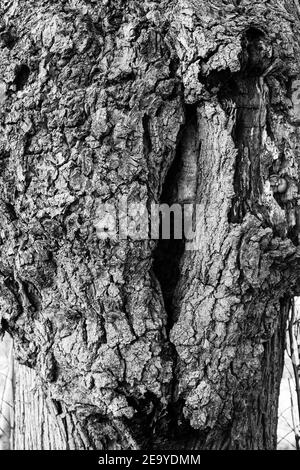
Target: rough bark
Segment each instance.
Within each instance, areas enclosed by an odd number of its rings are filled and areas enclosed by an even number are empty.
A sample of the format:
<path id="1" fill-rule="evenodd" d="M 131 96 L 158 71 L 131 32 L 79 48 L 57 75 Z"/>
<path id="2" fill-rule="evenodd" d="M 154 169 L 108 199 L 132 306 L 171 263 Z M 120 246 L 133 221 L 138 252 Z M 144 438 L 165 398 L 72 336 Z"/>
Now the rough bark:
<path id="1" fill-rule="evenodd" d="M 95 1 L 2 0 L 0 8 L 0 71 L 1 291 L 1 328 L 13 334 L 18 361 L 36 370 L 45 390 L 58 406 L 58 415 L 68 416 L 86 437 L 76 441 L 75 448 L 126 448 L 270 449 L 275 447 L 278 395 L 282 369 L 285 329 L 290 299 L 297 291 L 299 280 L 299 122 L 300 9 L 297 0 L 242 1 L 198 0 L 158 1 L 111 0 Z M 190 202 L 198 205 L 197 236 L 194 252 L 178 241 L 98 240 L 96 227 L 99 203 L 116 204 L 120 196 L 127 196 L 130 202 Z M 276 184 L 280 177 L 283 193 Z"/>

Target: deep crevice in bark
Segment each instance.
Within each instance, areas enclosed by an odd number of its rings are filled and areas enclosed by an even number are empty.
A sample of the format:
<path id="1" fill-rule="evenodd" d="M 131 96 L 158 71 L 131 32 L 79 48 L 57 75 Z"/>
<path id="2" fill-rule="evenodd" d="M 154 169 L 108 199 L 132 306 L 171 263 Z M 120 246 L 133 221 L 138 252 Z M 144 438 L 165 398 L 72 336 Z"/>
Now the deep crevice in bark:
<path id="1" fill-rule="evenodd" d="M 218 89 L 217 95 L 220 105 L 229 119 L 236 108 L 236 116 L 231 135 L 238 151 L 235 167 L 234 180 L 235 195 L 232 201 L 232 207 L 228 217 L 230 223 L 241 223 L 246 213 L 250 211 L 255 212 L 257 208 L 256 203 L 261 192 L 260 184 L 261 178 L 260 155 L 262 140 L 262 134 L 264 129 L 268 132 L 267 120 L 268 104 L 268 89 L 266 84 L 262 83 L 257 72 L 261 65 L 257 59 L 258 63 L 255 67 L 254 59 L 250 55 L 249 64 L 240 73 L 232 74 L 227 70 L 211 74 L 205 82 L 209 90 Z"/>
<path id="2" fill-rule="evenodd" d="M 170 217 L 170 240 L 162 239 L 162 223 L 166 222 L 160 214 L 160 238 L 154 253 L 153 270 L 161 286 L 166 311 L 168 315 L 169 323 L 168 327 L 171 328 L 174 322 L 173 313 L 173 300 L 174 292 L 180 276 L 180 264 L 185 248 L 185 243 L 183 230 L 184 226 L 183 216 L 180 223 L 182 223 L 182 235 L 181 239 L 177 239 L 175 226 L 179 221 L 175 219 L 175 214 L 171 210 Z M 169 169 L 164 182 L 160 199 L 160 204 L 166 204 L 170 207 L 174 204 L 178 204 L 191 201 L 182 201 L 180 195 L 179 181 L 184 171 L 183 152 L 183 144 L 185 136 L 189 133 L 190 127 L 195 128 L 197 125 L 196 107 L 192 106 L 186 106 L 186 123 L 182 130 L 178 140 L 175 157 Z"/>
<path id="3" fill-rule="evenodd" d="M 6 47 L 10 50 L 13 49 L 13 48 L 18 41 L 18 37 L 17 37 L 15 32 L 12 27 L 7 30 L 0 33 L 0 40 L 3 44 Z"/>
<path id="4" fill-rule="evenodd" d="M 263 131 L 267 133 L 269 128 L 268 123 L 269 89 L 263 77 L 271 63 L 272 48 L 265 33 L 255 27 L 251 27 L 245 32 L 243 40 L 244 47 L 241 59 L 242 65 L 242 71 L 227 78 L 225 84 L 220 87 L 219 96 L 220 102 L 230 107 L 233 102 L 236 107 L 236 121 L 232 133 L 232 137 L 238 150 L 234 179 L 235 195 L 232 202 L 232 207 L 228 220 L 233 223 L 241 223 L 248 210 L 254 213 L 258 212 L 258 202 L 261 191 L 261 154 Z"/>
<path id="5" fill-rule="evenodd" d="M 28 80 L 30 73 L 30 69 L 26 64 L 22 64 L 16 68 L 15 77 L 14 83 L 16 87 L 16 91 L 21 91 L 24 87 Z"/>
<path id="6" fill-rule="evenodd" d="M 161 402 L 155 395 L 148 391 L 143 398 L 138 400 L 133 397 L 128 396 L 127 398 L 129 405 L 133 407 L 137 411 L 133 418 L 128 422 L 133 436 L 143 450 L 153 449 L 155 440 L 157 439 L 157 434 L 164 435 L 168 429 L 166 429 L 167 423 L 165 413 Z"/>
<path id="7" fill-rule="evenodd" d="M 200 149 L 197 109 L 197 105 L 185 105 L 185 123 L 181 130 L 178 140 L 175 157 L 166 176 L 161 193 L 160 204 L 166 204 L 170 207 L 174 204 L 180 204 L 182 208 L 182 238 L 176 240 L 175 217 L 172 211 L 170 223 L 171 227 L 170 240 L 162 239 L 162 216 L 160 220 L 160 238 L 155 249 L 153 259 L 153 270 L 160 284 L 164 300 L 164 304 L 168 318 L 167 330 L 169 333 L 176 320 L 174 309 L 175 292 L 181 275 L 181 262 L 185 252 L 185 241 L 183 209 L 184 204 L 196 204 L 196 188 L 198 183 L 198 156 Z M 194 448 L 198 448 L 200 440 L 204 442 L 205 438 L 201 439 L 199 431 L 192 428 L 188 419 L 184 418 L 183 410 L 185 403 L 184 398 L 177 398 L 177 353 L 175 347 L 170 343 L 173 362 L 173 380 L 170 384 L 170 398 L 166 413 L 159 418 L 159 409 L 155 414 L 157 422 L 155 440 L 153 441 L 154 449 L 165 448 L 185 448 L 187 441 Z M 144 129 L 148 127 L 146 122 L 144 120 Z"/>
<path id="8" fill-rule="evenodd" d="M 260 167 L 259 154 L 262 136 L 262 124 L 261 120 L 264 110 L 261 108 L 260 103 L 263 91 L 258 92 L 258 81 L 256 77 L 252 78 L 248 77 L 239 81 L 240 93 L 238 97 L 236 97 L 237 113 L 236 123 L 233 137 L 238 150 L 238 154 L 234 179 L 235 197 L 233 201 L 230 217 L 230 221 L 234 223 L 241 223 L 245 215 L 249 210 L 253 210 L 252 201 L 259 197 Z"/>

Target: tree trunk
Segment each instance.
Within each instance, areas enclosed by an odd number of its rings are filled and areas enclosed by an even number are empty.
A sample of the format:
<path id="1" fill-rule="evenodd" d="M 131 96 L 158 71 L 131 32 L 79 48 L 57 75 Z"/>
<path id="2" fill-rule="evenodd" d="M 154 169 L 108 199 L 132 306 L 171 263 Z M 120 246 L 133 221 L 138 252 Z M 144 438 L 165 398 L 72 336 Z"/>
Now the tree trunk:
<path id="1" fill-rule="evenodd" d="M 13 346 L 11 338 L 7 335 L 0 341 L 0 450 L 10 450 L 13 446 L 13 434 L 14 412 L 14 381 Z"/>
<path id="2" fill-rule="evenodd" d="M 291 298 L 299 292 L 300 175 L 299 171 L 300 77 L 300 7 L 297 0 L 192 0 L 164 1 L 106 0 L 95 2 L 86 0 L 46 1 L 2 0 L 0 7 L 0 148 L 1 220 L 0 289 L 1 329 L 13 335 L 17 359 L 35 372 L 20 370 L 16 425 L 16 448 L 139 449 L 275 449 L 279 387 L 282 373 L 286 323 Z M 128 204 L 192 204 L 195 240 L 146 240 L 138 236 L 121 237 L 119 232 L 103 238 L 102 204 L 106 203 L 118 213 L 118 203 L 126 198 Z M 22 424 L 21 416 L 28 412 L 40 429 L 47 427 L 47 439 Z M 129 214 L 130 224 L 138 218 L 138 209 Z M 27 393 L 36 398 L 27 410 Z"/>
<path id="3" fill-rule="evenodd" d="M 68 413 L 60 404 L 48 397 L 44 390 L 44 388 L 34 370 L 22 365 L 17 364 L 15 374 L 15 413 L 13 449 L 18 450 L 28 449 L 49 450 L 87 449 L 89 445 L 81 435 L 80 431 L 80 427 L 72 414 Z"/>

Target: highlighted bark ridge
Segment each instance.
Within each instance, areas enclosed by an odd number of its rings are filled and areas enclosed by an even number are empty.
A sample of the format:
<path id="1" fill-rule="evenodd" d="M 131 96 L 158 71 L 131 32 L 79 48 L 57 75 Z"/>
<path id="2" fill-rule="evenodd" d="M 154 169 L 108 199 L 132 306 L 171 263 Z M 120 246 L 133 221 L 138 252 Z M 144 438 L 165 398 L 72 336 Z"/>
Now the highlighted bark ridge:
<path id="1" fill-rule="evenodd" d="M 0 87 L 1 281 L 0 288 L 1 328 L 13 334 L 18 360 L 36 369 L 57 408 L 57 414 L 72 417 L 64 421 L 67 442 L 72 428 L 82 428 L 73 448 L 241 448 L 245 449 L 272 448 L 276 445 L 276 413 L 283 356 L 285 324 L 291 295 L 295 294 L 299 276 L 299 105 L 299 13 L 292 1 L 223 2 L 198 0 L 170 2 L 106 1 L 38 2 L 4 2 L 0 9 L 5 24 L 0 25 L 1 77 Z M 200 205 L 195 251 L 187 251 L 183 243 L 109 239 L 99 241 L 93 222 L 99 204 L 113 204 L 124 195 L 130 203 L 189 202 Z M 275 174 L 287 183 L 284 191 L 273 192 L 270 177 Z"/>

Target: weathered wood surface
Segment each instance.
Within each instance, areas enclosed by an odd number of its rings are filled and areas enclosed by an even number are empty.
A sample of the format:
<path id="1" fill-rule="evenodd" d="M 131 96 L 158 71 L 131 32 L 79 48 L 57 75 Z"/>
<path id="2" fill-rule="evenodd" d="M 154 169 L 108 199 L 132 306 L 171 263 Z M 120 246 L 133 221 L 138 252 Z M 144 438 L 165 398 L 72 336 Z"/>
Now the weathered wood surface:
<path id="1" fill-rule="evenodd" d="M 0 450 L 8 450 L 13 448 L 13 437 L 14 415 L 14 372 L 13 349 L 13 344 L 9 335 L 5 335 L 4 337 L 0 342 Z"/>
<path id="2" fill-rule="evenodd" d="M 23 365 L 17 363 L 15 369 L 15 389 L 14 412 L 15 416 L 13 442 L 12 447 L 16 450 L 32 449 L 41 450 L 62 450 L 89 449 L 90 445 L 81 429 L 81 425 L 71 413 L 68 413 L 64 406 L 52 399 L 47 395 L 47 391 L 41 382 L 35 371 Z"/>

